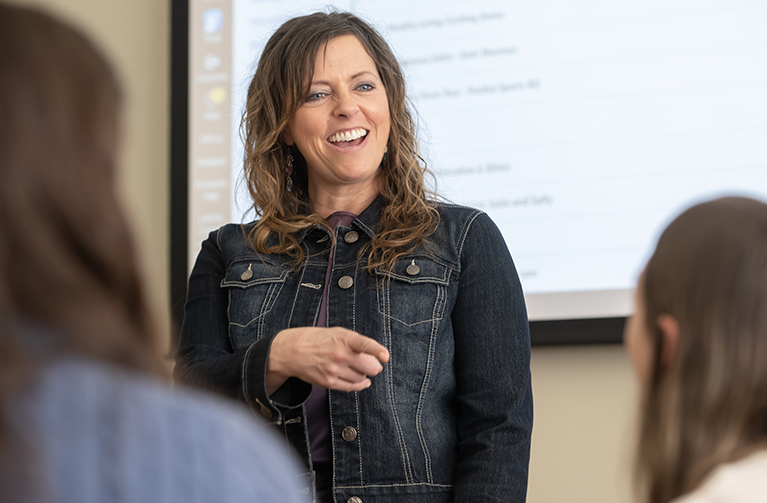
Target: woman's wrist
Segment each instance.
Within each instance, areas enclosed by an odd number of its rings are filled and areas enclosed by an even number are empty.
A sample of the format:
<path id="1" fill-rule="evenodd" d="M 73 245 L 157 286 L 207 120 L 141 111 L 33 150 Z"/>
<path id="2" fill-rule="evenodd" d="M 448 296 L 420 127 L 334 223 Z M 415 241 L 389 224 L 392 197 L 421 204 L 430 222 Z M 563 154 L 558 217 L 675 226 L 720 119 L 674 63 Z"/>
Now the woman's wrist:
<path id="1" fill-rule="evenodd" d="M 284 347 L 283 342 L 285 331 L 281 331 L 273 338 L 270 349 L 266 368 L 265 379 L 265 386 L 268 396 L 270 396 L 285 383 L 290 376 L 286 367 L 283 362 L 286 361 L 281 357 Z"/>

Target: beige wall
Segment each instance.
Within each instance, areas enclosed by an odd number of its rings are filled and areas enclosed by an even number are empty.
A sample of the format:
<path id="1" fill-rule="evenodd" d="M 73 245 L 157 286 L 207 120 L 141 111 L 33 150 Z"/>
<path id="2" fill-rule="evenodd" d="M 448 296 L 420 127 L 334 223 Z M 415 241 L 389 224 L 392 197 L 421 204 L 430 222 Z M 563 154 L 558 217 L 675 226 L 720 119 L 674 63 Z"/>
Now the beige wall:
<path id="1" fill-rule="evenodd" d="M 637 392 L 629 362 L 621 345 L 604 346 L 552 347 L 533 348 L 532 369 L 535 413 L 528 497 L 529 503 L 627 503 L 631 502 L 630 463 Z"/>
<path id="2" fill-rule="evenodd" d="M 532 503 L 629 503 L 628 462 L 631 428 L 636 393 L 628 362 L 620 346 L 537 348 L 533 351 L 532 369 L 536 411 L 528 500 Z M 169 220 L 168 204 L 169 152 L 169 4 L 169 0 L 27 0 L 22 3 L 48 6 L 82 28 L 101 44 L 122 77 L 125 91 L 124 144 L 120 175 L 121 189 L 137 232 L 155 304 L 167 323 Z"/>

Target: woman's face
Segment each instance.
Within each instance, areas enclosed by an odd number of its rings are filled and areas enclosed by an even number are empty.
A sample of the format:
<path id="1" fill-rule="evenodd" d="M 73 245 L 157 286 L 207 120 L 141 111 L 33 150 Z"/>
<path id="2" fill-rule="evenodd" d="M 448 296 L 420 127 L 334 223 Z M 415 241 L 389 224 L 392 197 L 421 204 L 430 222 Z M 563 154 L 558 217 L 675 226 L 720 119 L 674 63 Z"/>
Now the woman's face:
<path id="1" fill-rule="evenodd" d="M 372 200 L 378 192 L 376 174 L 383 157 L 390 130 L 390 118 L 387 96 L 374 62 L 356 37 L 348 35 L 335 38 L 318 51 L 309 94 L 289 123 L 284 135 L 285 142 L 296 146 L 306 159 L 308 170 L 309 195 L 313 203 L 330 195 L 351 195 Z"/>
<path id="2" fill-rule="evenodd" d="M 653 352 L 651 335 L 645 322 L 644 287 L 644 273 L 639 279 L 635 293 L 635 298 L 634 302 L 635 306 L 633 315 L 628 318 L 624 332 L 624 342 L 630 357 L 636 375 L 638 379 L 643 386 L 648 382 Z"/>

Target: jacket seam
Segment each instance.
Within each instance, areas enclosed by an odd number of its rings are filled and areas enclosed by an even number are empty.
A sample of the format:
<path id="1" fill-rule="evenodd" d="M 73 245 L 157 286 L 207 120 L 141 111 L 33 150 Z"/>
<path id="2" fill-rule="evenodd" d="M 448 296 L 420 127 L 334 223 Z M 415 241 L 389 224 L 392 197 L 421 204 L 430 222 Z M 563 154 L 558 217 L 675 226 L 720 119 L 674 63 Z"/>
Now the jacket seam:
<path id="1" fill-rule="evenodd" d="M 462 259 L 462 253 L 464 244 L 470 228 L 473 223 L 479 216 L 485 214 L 480 211 L 476 211 L 467 221 L 461 234 L 459 248 L 458 250 L 459 264 Z"/>
<path id="2" fill-rule="evenodd" d="M 446 484 L 424 483 L 406 483 L 402 484 L 373 484 L 361 486 L 341 485 L 336 486 L 336 489 L 350 489 L 352 490 L 366 488 L 377 488 L 400 487 L 432 487 L 443 488 L 448 489 L 453 488 L 453 484 Z"/>
<path id="3" fill-rule="evenodd" d="M 360 484 L 364 485 L 363 470 L 362 443 L 362 434 L 360 418 L 358 395 L 358 391 L 354 391 L 354 397 L 355 407 L 357 427 L 357 441 L 359 461 L 359 476 Z"/>
<path id="4" fill-rule="evenodd" d="M 271 310 L 285 283 L 279 283 L 279 288 L 277 288 L 278 283 L 273 283 L 269 289 L 262 305 L 261 311 L 258 317 L 259 322 L 258 325 L 257 340 L 263 339 L 264 334 L 265 315 L 272 311 Z"/>
<path id="5" fill-rule="evenodd" d="M 440 305 L 444 306 L 446 298 L 446 287 L 442 286 L 437 286 L 437 294 L 433 308 L 433 317 L 435 321 L 432 323 L 427 360 L 427 365 L 417 407 L 416 416 L 416 427 L 420 442 L 424 453 L 427 477 L 429 484 L 433 481 L 432 467 L 430 454 L 423 431 L 422 427 L 423 405 L 430 381 L 433 367 L 436 341 L 436 336 L 441 318 L 439 315 Z"/>
<path id="6" fill-rule="evenodd" d="M 406 482 L 410 483 L 412 477 L 409 456 L 407 451 L 394 395 L 393 372 L 392 368 L 396 360 L 392 350 L 391 318 L 387 317 L 384 326 L 385 337 L 387 342 L 387 348 L 390 352 L 390 360 L 388 364 L 387 382 L 387 393 L 397 434 Z M 384 309 L 387 313 L 390 309 L 389 292 L 389 286 L 381 283 L 381 288 L 376 288 L 378 296 L 380 291 L 383 297 Z"/>
<path id="7" fill-rule="evenodd" d="M 291 307 L 288 319 L 287 326 L 289 329 L 292 325 L 292 320 L 294 312 L 298 297 L 300 293 L 300 287 L 296 288 Z M 302 264 L 300 276 L 297 280 L 297 284 L 301 285 L 300 284 L 304 282 L 303 279 L 305 275 L 306 269 L 306 265 L 307 261 L 305 259 L 303 264 Z M 308 248 L 305 247 L 305 251 L 308 255 Z"/>

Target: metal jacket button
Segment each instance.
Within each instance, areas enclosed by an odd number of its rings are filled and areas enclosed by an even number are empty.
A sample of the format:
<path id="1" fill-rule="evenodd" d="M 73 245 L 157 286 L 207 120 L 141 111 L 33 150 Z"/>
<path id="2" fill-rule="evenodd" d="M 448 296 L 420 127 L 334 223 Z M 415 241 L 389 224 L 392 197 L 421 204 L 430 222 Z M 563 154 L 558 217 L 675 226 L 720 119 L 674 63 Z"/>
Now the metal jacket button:
<path id="1" fill-rule="evenodd" d="M 362 499 L 356 496 L 351 496 L 347 501 L 347 503 L 362 503 Z"/>
<path id="2" fill-rule="evenodd" d="M 347 243 L 351 244 L 356 242 L 359 238 L 359 234 L 355 231 L 351 231 L 347 233 L 346 233 L 344 237 L 344 241 Z"/>
<path id="3" fill-rule="evenodd" d="M 353 286 L 354 281 L 353 280 L 350 276 L 344 276 L 339 279 L 338 284 L 340 288 L 344 289 L 348 289 Z"/>
<path id="4" fill-rule="evenodd" d="M 346 426 L 342 431 L 342 438 L 347 442 L 353 442 L 357 437 L 357 432 L 355 428 L 350 426 Z"/>
<path id="5" fill-rule="evenodd" d="M 409 275 L 414 276 L 420 273 L 420 268 L 417 264 L 416 266 L 414 259 L 413 259 L 410 264 L 406 269 L 406 273 Z"/>
<path id="6" fill-rule="evenodd" d="M 246 281 L 252 278 L 253 276 L 252 268 L 252 264 L 249 264 L 249 265 L 248 269 L 244 272 L 242 273 L 240 277 L 242 281 Z"/>

